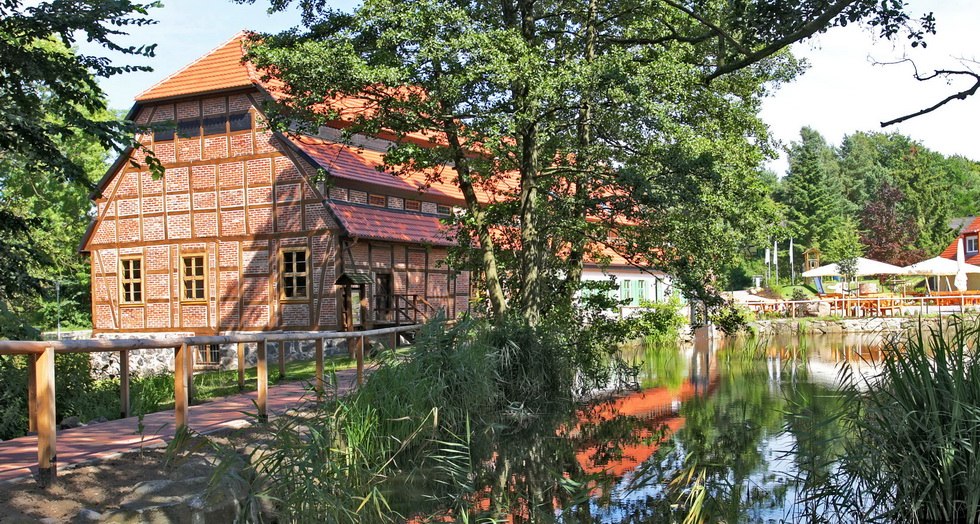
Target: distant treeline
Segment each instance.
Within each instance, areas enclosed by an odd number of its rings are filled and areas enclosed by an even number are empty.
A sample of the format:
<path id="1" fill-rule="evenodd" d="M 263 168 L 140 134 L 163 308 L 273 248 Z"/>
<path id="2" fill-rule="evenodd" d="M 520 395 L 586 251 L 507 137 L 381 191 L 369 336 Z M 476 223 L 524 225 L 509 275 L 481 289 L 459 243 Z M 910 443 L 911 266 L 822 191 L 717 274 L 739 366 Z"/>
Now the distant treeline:
<path id="1" fill-rule="evenodd" d="M 816 246 L 822 253 L 822 262 L 833 262 L 850 255 L 860 255 L 898 265 L 904 265 L 938 255 L 958 233 L 958 226 L 951 225 L 954 218 L 976 216 L 980 199 L 980 163 L 961 156 L 945 156 L 906 136 L 898 134 L 856 132 L 845 137 L 840 145 L 832 145 L 813 128 L 804 127 L 798 140 L 787 147 L 789 168 L 783 177 L 770 173 L 771 197 L 778 205 L 785 219 L 773 229 L 773 240 L 779 241 L 782 275 L 788 278 L 788 239 L 794 238 L 794 261 L 798 271 L 801 267 L 803 250 Z M 754 246 L 745 253 L 745 262 L 731 273 L 733 287 L 744 285 L 751 274 L 764 274 L 763 251 L 766 246 Z"/>

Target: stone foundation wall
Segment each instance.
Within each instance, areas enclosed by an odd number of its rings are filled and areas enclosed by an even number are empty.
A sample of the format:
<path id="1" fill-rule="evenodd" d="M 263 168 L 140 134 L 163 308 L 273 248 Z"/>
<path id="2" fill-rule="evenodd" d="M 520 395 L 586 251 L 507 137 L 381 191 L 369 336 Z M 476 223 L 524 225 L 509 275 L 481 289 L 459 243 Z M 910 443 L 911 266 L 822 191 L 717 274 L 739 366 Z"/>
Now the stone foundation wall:
<path id="1" fill-rule="evenodd" d="M 129 351 L 130 369 L 133 376 L 144 376 L 170 372 L 174 370 L 174 350 L 166 348 L 133 350 Z M 280 346 L 285 345 L 285 361 L 312 360 L 315 353 L 315 341 L 310 341 L 272 342 L 267 343 L 267 358 L 270 363 L 278 362 Z M 107 378 L 119 376 L 119 352 L 91 353 L 91 368 L 93 376 L 97 378 Z M 220 364 L 216 366 L 200 366 L 226 370 L 237 369 L 237 344 L 221 344 L 220 349 Z M 347 352 L 344 340 L 325 340 L 324 351 L 326 355 L 334 355 Z M 257 362 L 257 344 L 248 342 L 245 346 L 245 357 L 246 367 L 254 366 Z M 177 336 L 190 336 L 194 334 L 141 334 L 140 339 L 156 339 Z M 132 338 L 132 335 L 120 334 L 104 334 L 97 338 L 113 339 Z"/>
<path id="2" fill-rule="evenodd" d="M 787 319 L 759 320 L 748 324 L 758 335 L 827 334 L 856 333 L 902 333 L 917 327 L 920 321 L 925 329 L 938 327 L 940 321 L 940 317 L 873 317 L 871 318 L 854 318 L 827 320 L 799 319 Z M 979 317 L 975 314 L 966 316 L 967 321 L 975 322 Z M 949 321 L 950 316 L 945 316 L 941 319 L 944 324 Z"/>

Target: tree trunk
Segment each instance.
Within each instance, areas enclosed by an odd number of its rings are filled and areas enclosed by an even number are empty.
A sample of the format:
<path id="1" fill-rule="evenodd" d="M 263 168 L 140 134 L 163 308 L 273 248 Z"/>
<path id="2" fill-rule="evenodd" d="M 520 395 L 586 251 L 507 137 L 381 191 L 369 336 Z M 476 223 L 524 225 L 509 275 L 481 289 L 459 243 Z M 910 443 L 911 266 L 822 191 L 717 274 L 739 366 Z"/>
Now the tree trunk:
<path id="1" fill-rule="evenodd" d="M 492 316 L 497 320 L 502 319 L 508 308 L 498 270 L 494 242 L 486 222 L 485 213 L 477 197 L 472 181 L 472 175 L 465 152 L 461 144 L 455 122 L 445 121 L 442 126 L 453 151 L 455 167 L 457 172 L 457 184 L 463 194 L 468 213 L 474 218 L 474 223 L 480 245 L 479 250 L 481 254 L 479 262 L 484 278 L 486 289 L 490 303 Z M 448 105 L 444 102 L 440 104 L 444 113 L 448 114 Z"/>
<path id="2" fill-rule="evenodd" d="M 521 230 L 520 275 L 520 299 L 523 317 L 528 324 L 533 326 L 539 322 L 541 314 L 541 241 L 538 225 L 539 190 L 537 178 L 539 174 L 538 163 L 537 120 L 530 99 L 530 87 L 525 79 L 515 82 L 513 93 L 514 106 L 525 122 L 519 132 L 520 158 L 520 226 Z M 533 2 L 520 2 L 521 30 L 523 38 L 532 46 L 535 39 L 535 23 L 533 15 Z"/>
<path id="3" fill-rule="evenodd" d="M 582 99 L 577 128 L 579 147 L 575 161 L 576 165 L 588 167 L 590 159 L 590 151 L 593 141 L 592 107 L 593 103 L 591 93 L 585 92 Z M 582 279 L 585 253 L 587 243 L 586 234 L 582 232 L 572 239 L 568 260 L 568 269 L 564 286 L 567 300 L 572 301 Z M 595 57 L 596 28 L 595 24 L 596 12 L 596 0 L 589 0 L 584 29 L 585 34 L 583 59 L 586 64 L 591 64 Z M 572 218 L 579 220 L 582 227 L 587 227 L 586 219 L 587 203 L 591 186 L 587 170 L 582 175 L 575 188 L 573 212 L 580 214 Z"/>

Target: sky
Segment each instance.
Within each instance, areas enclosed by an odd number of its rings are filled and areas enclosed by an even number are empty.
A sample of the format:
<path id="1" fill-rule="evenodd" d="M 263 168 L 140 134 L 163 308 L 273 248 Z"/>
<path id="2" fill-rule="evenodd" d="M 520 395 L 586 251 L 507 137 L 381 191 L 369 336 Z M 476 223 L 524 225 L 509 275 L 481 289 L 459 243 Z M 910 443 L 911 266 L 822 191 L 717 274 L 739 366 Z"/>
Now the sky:
<path id="1" fill-rule="evenodd" d="M 929 36 L 927 49 L 912 48 L 903 37 L 893 42 L 880 39 L 873 32 L 859 26 L 839 27 L 793 47 L 793 52 L 810 64 L 806 72 L 789 84 L 781 85 L 763 104 L 762 115 L 775 139 L 785 146 L 798 138 L 801 127 L 811 126 L 833 144 L 839 144 L 844 136 L 859 131 L 881 131 L 880 122 L 917 111 L 973 83 L 963 80 L 949 85 L 941 79 L 926 83 L 915 81 L 910 64 L 874 65 L 909 57 L 915 61 L 921 74 L 937 68 L 958 69 L 976 65 L 969 62 L 980 51 L 972 44 L 980 24 L 980 11 L 973 0 L 909 0 L 911 14 L 935 11 L 938 34 Z M 136 95 L 222 43 L 243 28 L 277 32 L 299 23 L 299 15 L 295 11 L 270 15 L 266 12 L 267 0 L 258 0 L 253 4 L 240 4 L 227 0 L 164 0 L 164 7 L 150 13 L 160 23 L 143 29 L 125 41 L 131 44 L 157 43 L 156 58 L 140 61 L 120 56 L 121 62 L 151 64 L 155 72 L 118 75 L 101 81 L 113 108 L 128 109 Z M 948 155 L 957 154 L 980 160 L 976 127 L 980 119 L 980 94 L 965 101 L 955 101 L 935 112 L 886 129 L 913 137 L 927 147 Z M 786 171 L 785 154 L 768 165 L 780 176 Z M 331 2 L 332 7 L 349 10 L 354 0 Z M 101 52 L 82 45 L 82 52 Z"/>

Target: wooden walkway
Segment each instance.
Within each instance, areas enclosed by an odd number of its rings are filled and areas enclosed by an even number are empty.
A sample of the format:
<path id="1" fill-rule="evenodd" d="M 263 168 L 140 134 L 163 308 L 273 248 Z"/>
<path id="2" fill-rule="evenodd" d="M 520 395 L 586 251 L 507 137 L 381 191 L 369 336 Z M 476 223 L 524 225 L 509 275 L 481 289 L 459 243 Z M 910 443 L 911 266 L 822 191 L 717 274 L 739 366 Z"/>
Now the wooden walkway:
<path id="1" fill-rule="evenodd" d="M 144 432 L 142 436 L 138 432 L 138 417 L 133 417 L 65 430 L 59 430 L 57 436 L 57 467 L 59 471 L 85 463 L 107 458 L 129 451 L 137 450 L 140 446 L 151 447 L 164 445 L 175 435 L 175 411 L 167 410 L 144 416 Z M 197 433 L 208 434 L 227 429 L 239 428 L 249 423 L 249 417 L 244 413 L 255 413 L 254 401 L 257 397 L 256 391 L 226 397 L 189 407 L 188 420 L 190 428 Z M 37 473 L 38 447 L 36 435 L 0 442 L 0 483 L 31 478 Z M 298 405 L 313 394 L 303 381 L 283 383 L 269 388 L 267 404 L 270 418 Z M 339 392 L 343 393 L 352 389 L 356 381 L 355 369 L 336 372 Z"/>

